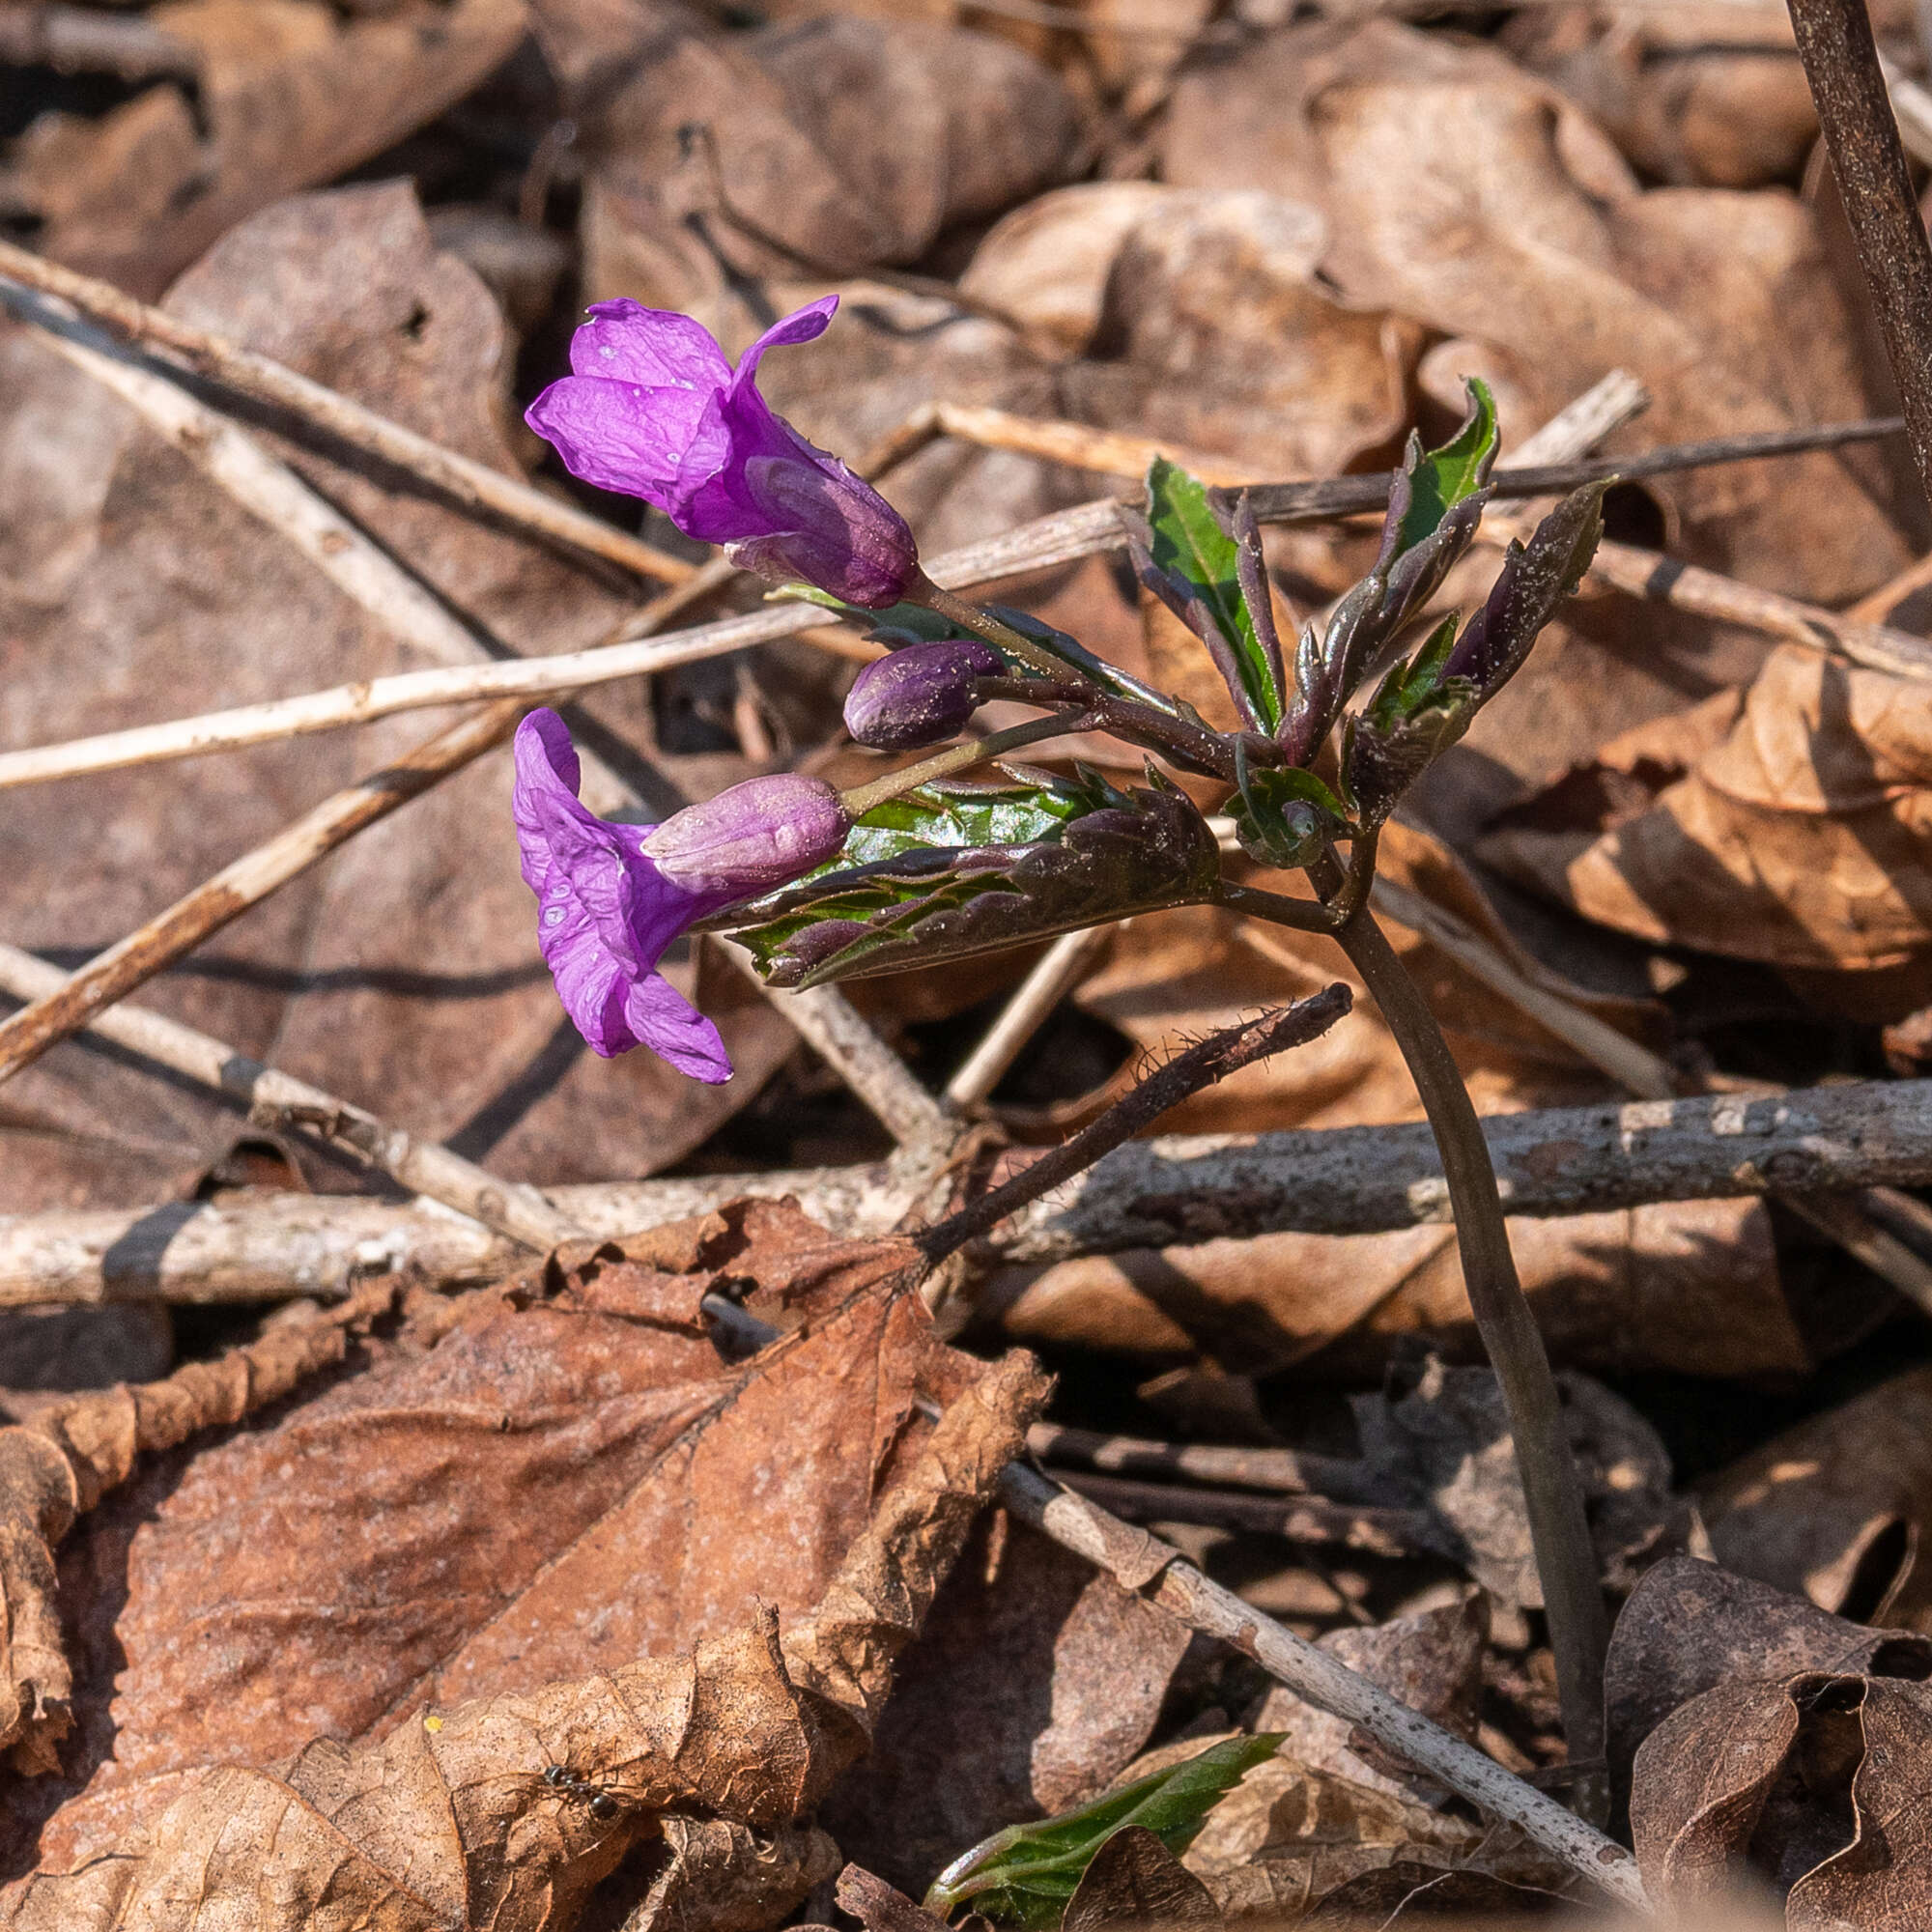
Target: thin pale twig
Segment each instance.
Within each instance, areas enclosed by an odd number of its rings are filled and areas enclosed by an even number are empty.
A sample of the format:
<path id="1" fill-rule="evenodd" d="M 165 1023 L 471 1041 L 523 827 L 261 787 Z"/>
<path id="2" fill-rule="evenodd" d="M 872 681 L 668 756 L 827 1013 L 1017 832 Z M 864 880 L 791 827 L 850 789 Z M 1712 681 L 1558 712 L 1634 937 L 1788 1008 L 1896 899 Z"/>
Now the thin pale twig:
<path id="1" fill-rule="evenodd" d="M 468 510 L 483 510 L 524 532 L 592 554 L 659 582 L 682 582 L 696 568 L 491 466 L 462 455 L 275 361 L 133 298 L 113 286 L 0 241 L 0 303 L 19 308 L 7 284 L 60 300 L 131 344 L 168 355 L 239 394 L 280 410 L 394 469 L 406 471 Z"/>
<path id="2" fill-rule="evenodd" d="M 1635 1862 L 1628 1851 L 1468 1744 L 1455 1737 L 1343 1663 L 1335 1655 L 1302 1639 L 1195 1569 L 1172 1547 L 1115 1519 L 1097 1505 L 1017 1463 L 1006 1466 L 1000 1497 L 1015 1515 L 1116 1577 L 1124 1586 L 1192 1629 L 1232 1644 L 1309 1703 L 1360 1726 L 1384 1747 L 1458 1793 L 1485 1813 L 1516 1824 L 1531 1840 L 1626 1907 L 1647 1912 L 1648 1903 Z"/>
<path id="3" fill-rule="evenodd" d="M 157 1013 L 125 1003 L 100 1011 L 89 1024 L 90 1033 L 219 1093 L 249 1110 L 251 1119 L 302 1127 L 394 1178 L 399 1183 L 525 1245 L 544 1251 L 585 1231 L 530 1185 L 503 1180 L 440 1144 L 422 1141 L 351 1102 L 239 1053 L 232 1045 Z M 0 942 L 0 990 L 28 1001 L 58 993 L 69 975 L 21 950 Z"/>
<path id="4" fill-rule="evenodd" d="M 0 754 L 0 788 L 238 748 L 372 721 L 407 710 L 512 696 L 537 700 L 821 629 L 824 614 L 811 605 L 781 603 L 689 630 L 647 639 L 639 636 L 661 605 L 624 626 L 623 640 L 552 657 L 408 672 L 250 706 Z M 1878 626 L 1857 627 L 1842 618 L 1641 551 L 1633 554 L 1640 561 L 1632 587 L 1728 620 L 1828 649 L 1835 642 L 1902 668 L 1918 663 L 1928 648 L 1924 640 Z M 955 591 L 1112 550 L 1123 543 L 1113 497 L 1051 516 L 930 560 L 927 574 Z M 1319 521 L 1381 507 L 1388 484 L 1384 476 L 1273 487 L 1287 495 L 1273 512 L 1278 521 Z M 1498 474 L 1497 496 L 1538 495 L 1598 477 L 1604 465 L 1578 463 Z M 1662 452 L 1686 467 L 1765 453 L 1727 443 Z M 1671 467 L 1644 460 L 1648 474 Z"/>
<path id="5" fill-rule="evenodd" d="M 946 1094 L 951 1105 L 964 1112 L 983 1102 L 1065 994 L 1077 982 L 1088 965 L 1121 926 L 1098 925 L 1070 931 L 1057 939 L 1032 969 L 983 1037 L 948 1084 Z"/>

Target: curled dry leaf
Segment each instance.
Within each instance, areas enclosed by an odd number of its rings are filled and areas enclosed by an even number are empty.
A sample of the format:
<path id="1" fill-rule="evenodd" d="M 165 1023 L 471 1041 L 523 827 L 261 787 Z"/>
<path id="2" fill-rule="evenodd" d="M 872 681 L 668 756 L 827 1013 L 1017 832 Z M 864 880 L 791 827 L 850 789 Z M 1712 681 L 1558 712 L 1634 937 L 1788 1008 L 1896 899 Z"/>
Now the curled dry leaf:
<path id="1" fill-rule="evenodd" d="M 1496 1831 L 1470 1819 L 1278 1756 L 1258 1767 L 1210 1817 L 1208 1829 L 1182 1858 L 1229 1919 L 1297 1920 L 1326 1907 L 1347 1923 L 1356 1902 L 1386 1917 L 1419 1887 L 1443 1888 L 1463 1894 L 1443 1899 L 1449 1908 L 1492 1906 L 1520 1889 L 1568 1893 L 1571 1878 L 1509 1830 Z"/>
<path id="2" fill-rule="evenodd" d="M 18 142 L 13 158 L 17 193 L 43 224 L 39 244 L 52 257 L 150 298 L 230 227 L 284 194 L 340 175 L 390 147 L 469 92 L 512 52 L 526 27 L 523 0 L 414 0 L 376 16 L 341 20 L 333 9 L 307 0 L 176 0 L 147 16 L 196 60 L 195 100 L 171 81 L 149 89 L 96 122 L 59 111 L 40 116 Z"/>
<path id="3" fill-rule="evenodd" d="M 1638 376 L 1654 401 L 1634 438 L 1645 444 L 1861 415 L 1866 409 L 1852 327 L 1808 213 L 1788 191 L 1642 190 L 1605 134 L 1558 91 L 1513 65 L 1497 48 L 1378 19 L 1358 25 L 1324 20 L 1276 33 L 1232 60 L 1203 61 L 1178 82 L 1163 134 L 1162 177 L 1178 185 L 1260 188 L 1319 210 L 1329 237 L 1321 267 L 1350 303 L 1394 313 L 1485 347 L 1535 419 L 1504 422 L 1505 440 L 1519 439 L 1617 364 Z M 1681 517 L 1687 556 L 1795 594 L 1841 602 L 1903 567 L 1907 550 L 1882 506 L 1884 472 L 1861 459 L 1819 454 L 1788 463 L 1696 472 L 1657 487 Z"/>
<path id="4" fill-rule="evenodd" d="M 1170 1851 L 1155 1833 L 1142 1826 L 1128 1826 L 1111 1835 L 1093 1857 L 1061 1920 L 1061 1932 L 1100 1932 L 1111 1926 L 1219 1925 L 1222 1914 L 1208 1888 Z"/>
<path id="5" fill-rule="evenodd" d="M 204 1431 L 234 1423 L 270 1404 L 346 1354 L 352 1330 L 390 1304 L 394 1290 L 377 1283 L 327 1311 L 296 1303 L 256 1339 L 210 1362 L 191 1362 L 163 1379 L 79 1396 L 43 1409 L 26 1425 L 0 1429 L 0 1612 L 4 1613 L 4 1647 L 0 1647 L 0 1741 L 15 1770 L 32 1776 L 58 1770 L 60 1743 L 71 1727 L 71 1676 L 55 1596 L 55 1551 L 77 1519 L 128 1479 L 138 1457 L 169 1449 Z"/>
<path id="6" fill-rule="evenodd" d="M 1921 1686 L 1878 1677 L 1807 1673 L 1779 1682 L 1727 1682 L 1676 1711 L 1637 1751 L 1632 1805 L 1634 1846 L 1647 1889 L 1660 1901 L 1690 1911 L 1724 1899 L 1754 1880 L 1783 1895 L 1785 1925 L 1812 1932 L 1847 1927 L 1891 1932 L 1922 1924 L 1932 1908 L 1932 1846 L 1923 1824 L 1923 1767 L 1932 1748 L 1932 1698 Z"/>
<path id="7" fill-rule="evenodd" d="M 1481 846 L 1484 857 L 1592 919 L 1640 937 L 1788 968 L 1863 971 L 1906 964 L 1932 947 L 1932 867 L 1927 865 L 1926 826 L 1932 823 L 1932 720 L 1920 686 L 1787 645 L 1775 652 L 1747 692 L 1720 692 L 1690 711 L 1628 732 L 1530 799 L 1501 814 Z"/>
<path id="8" fill-rule="evenodd" d="M 823 1807 L 823 1820 L 847 1851 L 918 1896 L 953 1856 L 1008 1825 L 1057 1814 L 1094 1799 L 1145 1746 L 1190 1639 L 1179 1624 L 1035 1531 L 996 1514 L 975 1534 L 907 1662 L 901 1686 L 876 1732 L 872 1753 L 843 1777 Z"/>
<path id="9" fill-rule="evenodd" d="M 698 1088 L 646 1053 L 596 1061 L 561 1016 L 536 947 L 534 903 L 518 871 L 507 749 L 480 760 L 291 885 L 142 993 L 143 1002 L 519 1178 L 587 1179 L 650 1171 L 705 1137 L 792 1048 L 791 1031 L 750 987 L 721 986 L 709 1000 L 740 1072 L 729 1088 Z M 24 524 L 0 514 L 0 634 L 17 660 L 3 700 L 10 742 L 46 742 L 420 667 L 426 663 L 84 375 L 14 327 L 0 332 L 0 507 L 40 503 Z M 236 227 L 175 287 L 169 305 L 497 469 L 515 469 L 498 421 L 507 348 L 497 307 L 472 272 L 434 247 L 410 186 L 395 184 L 294 197 Z M 11 801 L 0 835 L 0 927 L 11 941 L 71 963 L 112 942 L 320 800 L 429 735 L 422 719 L 406 715 L 370 727 L 37 788 Z M 225 1152 L 243 1126 L 236 1108 L 76 1039 L 11 1083 L 0 1209 L 167 1200 Z M 392 475 L 368 474 L 283 442 L 277 451 L 454 608 L 522 650 L 576 649 L 596 640 L 625 607 L 601 576 L 477 524 Z M 648 710 L 634 691 L 590 706 L 600 724 L 648 746 Z M 49 501 L 40 437 L 55 440 L 66 474 Z"/>
<path id="10" fill-rule="evenodd" d="M 1617 1619 L 1605 1666 L 1607 1747 L 1613 1780 L 1626 1794 L 1638 1747 L 1674 1712 L 1727 1685 L 1749 1679 L 1779 1683 L 1803 1672 L 1860 1675 L 1913 1684 L 1932 1678 L 1932 1641 L 1904 1631 L 1872 1629 L 1831 1614 L 1803 1599 L 1688 1556 L 1672 1556 L 1655 1565 L 1634 1588 Z"/>
<path id="11" fill-rule="evenodd" d="M 1698 1498 L 1717 1556 L 1730 1570 L 1806 1598 L 1828 1611 L 1843 1610 L 1853 1602 L 1884 1623 L 1932 1631 L 1932 1371 L 1918 1368 L 1787 1430 L 1701 1486 Z"/>
<path id="12" fill-rule="evenodd" d="M 1652 177 L 1670 184 L 1749 188 L 1796 179 L 1817 135 L 1817 115 L 1799 61 L 1789 20 L 1781 11 L 1691 2 L 1671 8 L 1580 7 L 1520 14 L 1509 23 L 1501 42 L 1526 67 L 1559 86 L 1613 136 L 1629 158 Z"/>
<path id="13" fill-rule="evenodd" d="M 65 1871 L 43 1869 L 0 1896 L 0 1924 L 35 1928 L 88 1924 L 190 1928 L 230 1914 L 268 1932 L 331 1922 L 542 1932 L 570 1925 L 585 1894 L 649 1824 L 667 1812 L 699 1813 L 769 1832 L 805 1814 L 865 1745 L 904 1646 L 916 1633 L 977 1512 L 1045 1399 L 1046 1381 L 1033 1362 L 1017 1354 L 986 1373 L 949 1407 L 905 1479 L 886 1493 L 834 1576 L 815 1613 L 783 1631 L 769 1607 L 690 1650 L 421 1714 L 358 1746 L 319 1739 L 262 1771 L 234 1766 L 196 1773 L 147 1832 L 112 1856 Z"/>
<path id="14" fill-rule="evenodd" d="M 668 1861 L 625 1921 L 620 1932 L 762 1932 L 782 1921 L 812 1889 L 838 1871 L 839 1850 L 827 1834 L 811 1825 L 782 1825 L 762 1833 L 734 1820 L 672 1815 L 662 1819 L 661 1833 Z"/>

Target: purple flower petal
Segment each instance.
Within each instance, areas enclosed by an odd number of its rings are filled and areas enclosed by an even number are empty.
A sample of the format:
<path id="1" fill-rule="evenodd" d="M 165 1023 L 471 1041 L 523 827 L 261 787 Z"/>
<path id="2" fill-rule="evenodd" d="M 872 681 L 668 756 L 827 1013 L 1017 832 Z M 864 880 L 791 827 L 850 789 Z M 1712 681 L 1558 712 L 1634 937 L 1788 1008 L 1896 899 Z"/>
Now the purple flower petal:
<path id="1" fill-rule="evenodd" d="M 679 1071 L 707 1084 L 720 1084 L 730 1079 L 733 1069 L 716 1026 L 694 1009 L 661 974 L 653 973 L 631 987 L 624 1008 L 625 1020 L 638 1041 L 649 1047 Z"/>
<path id="2" fill-rule="evenodd" d="M 538 396 L 525 414 L 529 426 L 554 445 L 571 472 L 598 487 L 639 497 L 674 515 L 676 480 L 700 424 L 714 402 L 716 390 L 644 385 L 574 375 L 553 384 Z"/>
<path id="3" fill-rule="evenodd" d="M 599 303 L 572 345 L 574 375 L 547 388 L 526 412 L 531 426 L 554 442 L 571 471 L 597 485 L 639 497 L 664 510 L 688 536 L 725 546 L 735 561 L 772 577 L 805 579 L 855 604 L 881 609 L 898 600 L 918 577 L 917 548 L 908 526 L 881 497 L 829 453 L 815 447 L 765 404 L 754 379 L 769 348 L 810 341 L 828 327 L 838 298 L 829 295 L 782 319 L 761 334 L 731 371 L 709 335 L 690 319 L 630 302 Z"/>
<path id="4" fill-rule="evenodd" d="M 838 305 L 839 297 L 835 294 L 820 298 L 782 318 L 762 333 L 742 355 L 729 384 L 734 396 L 753 386 L 759 363 L 768 349 L 810 341 L 823 334 Z"/>
<path id="5" fill-rule="evenodd" d="M 689 315 L 649 308 L 628 298 L 592 304 L 587 311 L 592 320 L 576 329 L 569 352 L 575 376 L 651 387 L 713 390 L 730 381 L 730 366 L 710 332 Z"/>

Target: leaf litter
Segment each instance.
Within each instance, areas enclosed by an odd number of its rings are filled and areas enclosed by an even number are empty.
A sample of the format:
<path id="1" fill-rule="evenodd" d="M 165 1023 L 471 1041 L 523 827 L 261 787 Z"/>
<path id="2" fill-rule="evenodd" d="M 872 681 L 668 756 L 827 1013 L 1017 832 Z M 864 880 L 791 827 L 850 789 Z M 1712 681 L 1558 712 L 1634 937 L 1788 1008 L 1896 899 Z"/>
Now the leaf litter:
<path id="1" fill-rule="evenodd" d="M 976 1842 L 1044 1831 L 1221 1739 L 1257 1764 L 1181 1847 L 1131 1826 L 1084 1852 L 1042 1924 L 1411 1918 L 1425 1903 L 1508 1920 L 1573 1891 L 1568 1875 L 1376 1745 L 996 1508 L 981 1508 L 1046 1396 L 1017 1339 L 1063 1372 L 1053 1412 L 1102 1436 L 1276 1457 L 1269 1482 L 1137 1472 L 1115 1500 L 1455 1735 L 1561 1789 L 1562 1755 L 1520 1482 L 1447 1229 L 1220 1241 L 1003 1271 L 979 1284 L 965 1349 L 941 1341 L 913 1293 L 920 1255 L 746 1202 L 708 1218 L 573 1248 L 467 1296 L 377 1273 L 345 1303 L 177 1318 L 109 1309 L 9 1394 L 0 1450 L 0 1590 L 7 1607 L 10 1923 L 570 1925 L 761 1932 L 822 1920 L 937 1932 L 915 1899 Z M 772 358 L 769 396 L 852 462 L 934 400 L 1127 437 L 1259 477 L 1381 469 L 1413 422 L 1436 439 L 1483 376 L 1512 445 L 1615 366 L 1650 397 L 1608 450 L 1875 414 L 1892 405 L 1781 12 L 1528 7 L 1412 23 L 1362 9 L 1095 0 L 1066 10 L 782 6 L 750 15 L 630 0 L 36 11 L 110 53 L 6 61 L 0 217 L 17 235 L 519 477 L 539 460 L 514 408 L 558 370 L 575 303 L 622 296 L 695 313 L 734 354 L 787 308 L 842 293 L 840 352 Z M 1788 1924 L 1915 1924 L 1924 1914 L 1923 1316 L 1776 1204 L 1724 1199 L 1511 1226 L 1523 1282 L 1561 1370 L 1611 1601 L 1609 1779 L 1654 1896 L 1694 1914 L 1755 1886 Z M 1663 607 L 1586 590 L 1386 829 L 1383 872 L 1551 999 L 1662 1055 L 1681 1086 L 1912 1070 L 1924 981 L 1923 702 L 1916 684 Z M 721 1023 L 741 1077 L 719 1091 L 576 1054 L 535 963 L 496 760 L 482 760 L 144 991 L 163 1010 L 536 1182 L 872 1158 L 882 1144 L 773 1010 L 696 951 L 670 970 Z M 427 663 L 23 324 L 0 331 L 0 611 L 12 741 L 37 744 Z M 5 936 L 73 964 L 412 736 L 409 722 L 14 796 Z M 1197 907 L 1142 915 L 1094 952 L 927 1203 L 938 1212 L 1096 1114 L 1176 1043 L 1336 980 L 1362 990 L 1330 943 Z M 16 1216 L 379 1185 L 311 1141 L 72 1042 L 14 1086 L 0 1207 Z M 1616 531 L 1759 587 L 1919 628 L 1925 510 L 1885 444 L 1687 471 L 1611 493 Z M 267 412 L 250 427 L 497 652 L 591 644 L 649 593 Z M 587 711 L 663 810 L 758 770 L 873 773 L 838 735 L 847 662 L 792 642 L 609 692 Z M 1319 1042 L 1196 1094 L 1167 1127 L 1229 1135 L 1414 1119 L 1396 1044 L 1367 999 Z M 1579 1038 L 1400 924 L 1402 945 L 1485 1112 L 1615 1098 Z M 985 537 L 1137 479 L 1069 462 L 1066 436 L 1001 448 L 943 436 L 884 476 L 928 551 Z M 1109 561 L 1089 558 L 997 590 L 1232 724 L 1196 639 Z M 936 1086 L 1037 952 L 867 981 L 862 1007 Z M 1267 530 L 1285 635 L 1367 569 L 1374 539 L 1334 524 Z M 747 1360 L 721 1357 L 709 1293 L 786 1331 Z M 1873 9 L 1894 71 L 1925 74 L 1907 8 Z M 1407 1540 L 1350 1538 L 1378 1510 Z"/>

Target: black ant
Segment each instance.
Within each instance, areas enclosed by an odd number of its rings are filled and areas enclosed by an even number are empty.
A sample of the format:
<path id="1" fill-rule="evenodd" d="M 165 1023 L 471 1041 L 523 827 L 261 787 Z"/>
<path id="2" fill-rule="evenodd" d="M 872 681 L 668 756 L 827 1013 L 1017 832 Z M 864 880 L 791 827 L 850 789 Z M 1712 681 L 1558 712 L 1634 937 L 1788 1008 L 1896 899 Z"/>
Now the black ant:
<path id="1" fill-rule="evenodd" d="M 552 1763 L 542 1774 L 543 1782 L 549 1787 L 567 1796 L 584 1799 L 591 1817 L 601 1822 L 607 1822 L 620 1815 L 623 1800 L 610 1788 L 597 1785 L 561 1764 Z"/>

